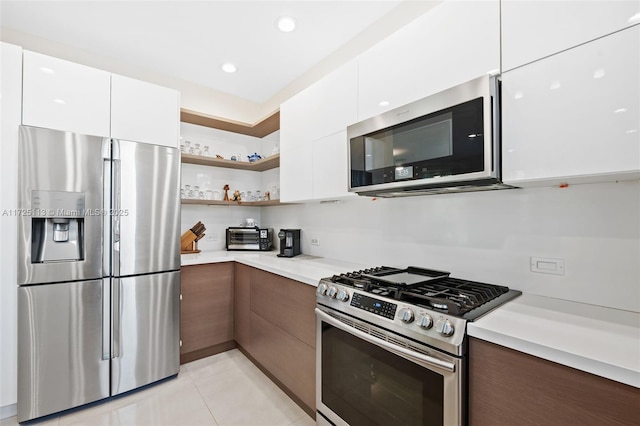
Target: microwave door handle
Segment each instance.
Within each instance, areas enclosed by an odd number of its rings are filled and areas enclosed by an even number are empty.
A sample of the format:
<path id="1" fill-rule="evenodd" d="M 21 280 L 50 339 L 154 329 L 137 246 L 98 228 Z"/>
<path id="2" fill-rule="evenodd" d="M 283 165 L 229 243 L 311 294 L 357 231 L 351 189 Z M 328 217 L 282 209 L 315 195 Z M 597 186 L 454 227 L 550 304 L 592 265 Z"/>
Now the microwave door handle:
<path id="1" fill-rule="evenodd" d="M 410 360 L 422 366 L 429 367 L 434 367 L 446 370 L 450 372 L 455 372 L 455 364 L 413 351 L 389 343 L 383 340 L 351 327 L 344 324 L 316 308 L 315 311 L 316 315 L 323 321 L 339 329 L 377 346 Z"/>

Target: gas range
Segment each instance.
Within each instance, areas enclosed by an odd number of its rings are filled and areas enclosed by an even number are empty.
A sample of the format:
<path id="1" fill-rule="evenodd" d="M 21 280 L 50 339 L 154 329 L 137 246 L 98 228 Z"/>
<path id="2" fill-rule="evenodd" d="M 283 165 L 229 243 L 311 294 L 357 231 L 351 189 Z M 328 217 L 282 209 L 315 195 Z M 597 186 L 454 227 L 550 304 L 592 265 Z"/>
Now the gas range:
<path id="1" fill-rule="evenodd" d="M 413 267 L 402 269 L 382 266 L 342 274 L 322 279 L 318 286 L 316 299 L 319 306 L 326 307 L 325 311 L 331 315 L 333 310 L 344 313 L 353 318 L 385 329 L 395 334 L 444 351 L 457 356 L 466 355 L 466 323 L 476 319 L 500 305 L 518 296 L 521 292 L 498 285 L 477 282 L 450 277 L 449 272 Z M 346 317 L 339 315 L 342 321 Z"/>

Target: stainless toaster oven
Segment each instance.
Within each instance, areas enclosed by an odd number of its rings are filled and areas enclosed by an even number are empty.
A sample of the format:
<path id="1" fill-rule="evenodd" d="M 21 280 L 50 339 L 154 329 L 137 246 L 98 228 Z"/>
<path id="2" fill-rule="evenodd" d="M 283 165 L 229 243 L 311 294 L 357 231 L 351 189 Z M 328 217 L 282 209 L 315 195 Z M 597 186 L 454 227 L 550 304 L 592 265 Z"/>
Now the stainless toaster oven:
<path id="1" fill-rule="evenodd" d="M 273 228 L 245 227 L 228 227 L 226 231 L 226 249 L 230 251 L 233 250 L 260 251 L 268 251 L 273 249 Z"/>

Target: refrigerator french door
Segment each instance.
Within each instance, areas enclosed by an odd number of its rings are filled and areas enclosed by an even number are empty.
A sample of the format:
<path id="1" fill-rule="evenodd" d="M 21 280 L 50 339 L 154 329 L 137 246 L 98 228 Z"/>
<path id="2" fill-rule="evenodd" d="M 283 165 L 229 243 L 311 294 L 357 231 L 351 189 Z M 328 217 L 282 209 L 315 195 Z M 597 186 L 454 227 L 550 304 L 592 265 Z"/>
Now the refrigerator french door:
<path id="1" fill-rule="evenodd" d="M 180 286 L 179 229 L 179 151 L 173 148 L 23 126 L 20 130 L 19 153 L 18 332 L 18 422 L 25 421 L 79 406 L 133 389 L 177 374 L 179 369 L 179 290 Z"/>

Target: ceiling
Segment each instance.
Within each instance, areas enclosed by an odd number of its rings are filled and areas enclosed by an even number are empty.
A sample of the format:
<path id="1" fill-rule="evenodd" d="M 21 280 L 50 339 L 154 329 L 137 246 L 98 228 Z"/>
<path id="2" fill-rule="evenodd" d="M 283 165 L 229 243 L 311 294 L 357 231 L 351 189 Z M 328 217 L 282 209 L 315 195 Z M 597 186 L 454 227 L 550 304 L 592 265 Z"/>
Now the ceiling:
<path id="1" fill-rule="evenodd" d="M 0 4 L 0 23 L 2 27 L 103 56 L 111 60 L 206 87 L 257 103 L 263 103 L 381 18 L 399 4 L 401 0 L 355 1 L 249 1 L 245 0 L 225 1 L 54 1 L 14 1 L 2 0 Z M 293 32 L 283 33 L 277 29 L 276 20 L 285 15 L 295 18 L 297 26 Z M 221 65 L 226 62 L 233 62 L 239 70 L 232 74 L 222 72 Z"/>

